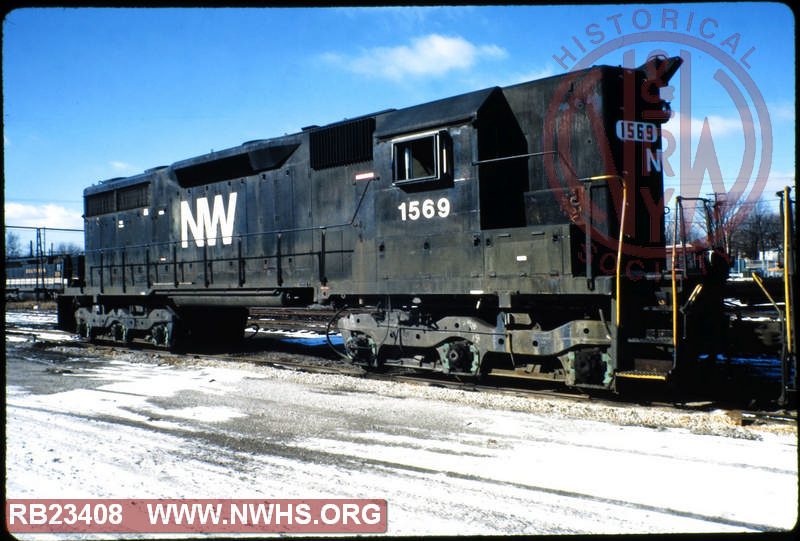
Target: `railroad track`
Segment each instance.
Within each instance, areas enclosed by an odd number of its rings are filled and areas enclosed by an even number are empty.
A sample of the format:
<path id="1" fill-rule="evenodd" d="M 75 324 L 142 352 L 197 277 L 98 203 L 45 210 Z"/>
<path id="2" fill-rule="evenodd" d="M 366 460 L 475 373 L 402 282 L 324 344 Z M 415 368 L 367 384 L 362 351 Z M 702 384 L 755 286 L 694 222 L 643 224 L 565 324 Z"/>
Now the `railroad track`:
<path id="1" fill-rule="evenodd" d="M 796 425 L 798 420 L 796 411 L 791 410 L 771 411 L 762 411 L 749 409 L 733 408 L 711 401 L 668 402 L 664 401 L 632 402 L 626 397 L 610 393 L 596 394 L 586 393 L 576 389 L 528 388 L 521 386 L 498 386 L 481 383 L 448 380 L 422 375 L 395 375 L 384 379 L 379 375 L 368 373 L 367 377 L 406 382 L 411 384 L 426 385 L 470 391 L 518 396 L 552 398 L 577 402 L 590 402 L 615 407 L 634 405 L 670 409 L 689 412 L 705 412 L 723 409 L 733 421 L 741 426 L 772 424 Z"/>
<path id="2" fill-rule="evenodd" d="M 640 405 L 688 411 L 705 411 L 723 409 L 743 426 L 763 424 L 797 424 L 797 411 L 761 411 L 742 408 L 731 408 L 712 401 L 632 401 L 628 398 L 610 393 L 593 394 L 558 386 L 545 387 L 545 382 L 520 381 L 512 383 L 500 376 L 490 376 L 480 380 L 464 379 L 460 380 L 439 374 L 423 373 L 401 368 L 390 368 L 383 371 L 368 371 L 344 361 L 336 354 L 322 355 L 329 349 L 319 346 L 311 347 L 293 343 L 276 349 L 276 340 L 271 341 L 266 351 L 251 340 L 245 342 L 246 347 L 236 352 L 225 351 L 168 353 L 177 360 L 199 360 L 241 362 L 287 370 L 339 375 L 477 392 L 565 400 L 579 402 L 590 401 L 611 406 Z M 83 347 L 109 347 L 109 351 L 126 352 L 156 351 L 167 354 L 165 349 L 146 342 L 135 342 L 128 344 L 98 340 L 90 343 L 84 339 L 77 339 L 70 333 L 50 328 L 16 326 L 6 324 L 6 335 L 24 337 L 26 341 Z M 263 310 L 251 317 L 249 323 L 266 332 L 268 338 L 271 331 L 305 331 L 322 337 L 334 311 L 303 310 L 301 314 L 290 314 L 280 310 Z"/>
<path id="3" fill-rule="evenodd" d="M 477 381 L 456 380 L 443 375 L 419 373 L 407 368 L 390 369 L 383 372 L 368 371 L 352 365 L 345 364 L 311 365 L 303 361 L 268 361 L 255 357 L 245 357 L 233 355 L 217 355 L 193 356 L 214 361 L 223 360 L 252 363 L 279 369 L 303 372 L 339 375 L 382 381 L 490 394 L 567 401 L 578 403 L 590 402 L 594 404 L 618 408 L 633 405 L 687 412 L 708 412 L 722 409 L 734 423 L 740 426 L 776 425 L 797 426 L 797 411 L 761 411 L 726 407 L 712 401 L 690 402 L 672 402 L 652 401 L 645 404 L 631 402 L 624 397 L 610 393 L 596 394 L 589 394 L 576 389 L 560 388 L 541 388 L 542 382 L 532 382 L 524 381 L 518 386 L 502 386 L 498 383 L 491 385 L 492 377 L 487 382 Z M 538 387 L 524 386 L 528 384 L 538 385 Z"/>

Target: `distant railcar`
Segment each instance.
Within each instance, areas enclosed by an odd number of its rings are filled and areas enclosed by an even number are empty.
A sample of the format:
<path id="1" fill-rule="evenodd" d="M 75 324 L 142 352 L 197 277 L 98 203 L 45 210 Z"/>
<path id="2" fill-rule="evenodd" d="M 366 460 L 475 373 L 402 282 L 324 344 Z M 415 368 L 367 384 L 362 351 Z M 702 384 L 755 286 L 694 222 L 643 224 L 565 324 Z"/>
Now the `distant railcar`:
<path id="1" fill-rule="evenodd" d="M 53 299 L 71 286 L 79 286 L 81 281 L 80 273 L 84 270 L 83 255 L 73 254 L 52 254 L 47 256 L 9 257 L 5 259 L 6 289 L 6 300 L 13 300 Z"/>
<path id="2" fill-rule="evenodd" d="M 493 373 L 559 381 L 582 387 L 613 388 L 625 378 L 665 380 L 721 345 L 719 288 L 726 271 L 697 273 L 666 267 L 660 126 L 670 117 L 669 105 L 658 94 L 680 65 L 680 59 L 659 57 L 636 69 L 602 66 L 503 88 L 494 87 L 404 109 L 388 110 L 271 139 L 260 140 L 94 185 L 85 190 L 85 284 L 68 290 L 59 299 L 60 328 L 125 341 L 140 337 L 161 344 L 242 334 L 249 307 L 322 305 L 346 309 L 338 321 L 348 357 L 367 366 L 400 365 L 470 376 Z"/>

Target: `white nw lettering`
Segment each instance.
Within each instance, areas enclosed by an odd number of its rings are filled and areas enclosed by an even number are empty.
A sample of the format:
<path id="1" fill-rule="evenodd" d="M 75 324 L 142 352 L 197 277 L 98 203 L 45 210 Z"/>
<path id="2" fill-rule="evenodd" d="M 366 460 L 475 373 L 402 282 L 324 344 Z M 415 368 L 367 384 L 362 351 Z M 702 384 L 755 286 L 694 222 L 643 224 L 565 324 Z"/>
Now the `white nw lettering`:
<path id="1" fill-rule="evenodd" d="M 181 217 L 181 247 L 186 249 L 189 245 L 189 232 L 198 247 L 203 247 L 207 241 L 208 246 L 216 246 L 217 238 L 221 238 L 223 245 L 230 245 L 232 240 L 237 194 L 232 191 L 229 195 L 227 211 L 224 206 L 223 196 L 219 194 L 214 197 L 213 210 L 209 208 L 208 198 L 204 197 L 196 199 L 196 220 L 193 215 L 188 201 L 181 201 L 180 211 Z M 221 234 L 217 235 L 218 226 Z"/>
<path id="2" fill-rule="evenodd" d="M 646 162 L 647 174 L 651 173 L 653 169 L 660 172 L 662 168 L 662 151 L 657 149 L 654 155 L 649 147 L 646 149 L 646 156 L 647 160 Z"/>

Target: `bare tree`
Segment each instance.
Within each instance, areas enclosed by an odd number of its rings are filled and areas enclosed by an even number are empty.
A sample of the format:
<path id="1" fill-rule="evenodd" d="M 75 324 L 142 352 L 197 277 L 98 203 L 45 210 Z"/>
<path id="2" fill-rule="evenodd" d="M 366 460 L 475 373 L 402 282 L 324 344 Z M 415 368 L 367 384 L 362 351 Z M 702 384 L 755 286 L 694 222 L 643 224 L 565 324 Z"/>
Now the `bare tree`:
<path id="1" fill-rule="evenodd" d="M 678 244 L 687 243 L 696 243 L 702 240 L 701 244 L 710 240 L 708 238 L 712 232 L 708 228 L 708 223 L 705 217 L 705 210 L 701 205 L 695 213 L 702 218 L 690 222 L 689 217 L 695 211 L 683 209 L 683 216 L 678 226 L 678 238 L 674 239 L 676 226 L 674 213 L 676 209 L 670 209 L 670 213 L 666 215 L 665 224 L 665 239 L 668 246 L 676 239 Z"/>
<path id="2" fill-rule="evenodd" d="M 78 254 L 82 251 L 80 246 L 74 243 L 60 242 L 56 247 L 54 253 L 61 254 L 69 254 L 71 255 Z"/>
<path id="3" fill-rule="evenodd" d="M 6 237 L 6 257 L 17 257 L 21 256 L 21 250 L 20 237 L 15 233 L 11 231 L 8 231 Z"/>
<path id="4" fill-rule="evenodd" d="M 779 215 L 771 210 L 765 201 L 760 200 L 753 205 L 752 211 L 741 222 L 730 231 L 730 243 L 732 255 L 746 257 L 752 259 L 758 259 L 760 252 L 779 248 L 781 244 L 782 227 Z"/>

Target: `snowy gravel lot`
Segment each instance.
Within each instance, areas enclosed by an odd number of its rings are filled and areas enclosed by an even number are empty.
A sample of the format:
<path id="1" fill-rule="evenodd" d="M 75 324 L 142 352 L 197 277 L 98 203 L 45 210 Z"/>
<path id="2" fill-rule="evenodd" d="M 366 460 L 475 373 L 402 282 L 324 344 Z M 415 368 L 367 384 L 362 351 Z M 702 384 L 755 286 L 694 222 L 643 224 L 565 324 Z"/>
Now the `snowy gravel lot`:
<path id="1" fill-rule="evenodd" d="M 797 437 L 795 427 L 741 427 L 724 412 L 701 413 L 455 390 L 322 374 L 311 374 L 235 362 L 185 358 L 165 353 L 122 353 L 110 357 L 68 343 L 44 348 L 9 335 L 6 346 L 6 498 L 380 498 L 388 500 L 389 535 L 545 534 L 681 532 L 732 532 L 792 529 L 796 521 L 798 504 Z M 47 326 L 53 315 L 31 316 L 32 325 Z M 24 313 L 7 313 L 7 320 L 22 318 Z"/>

